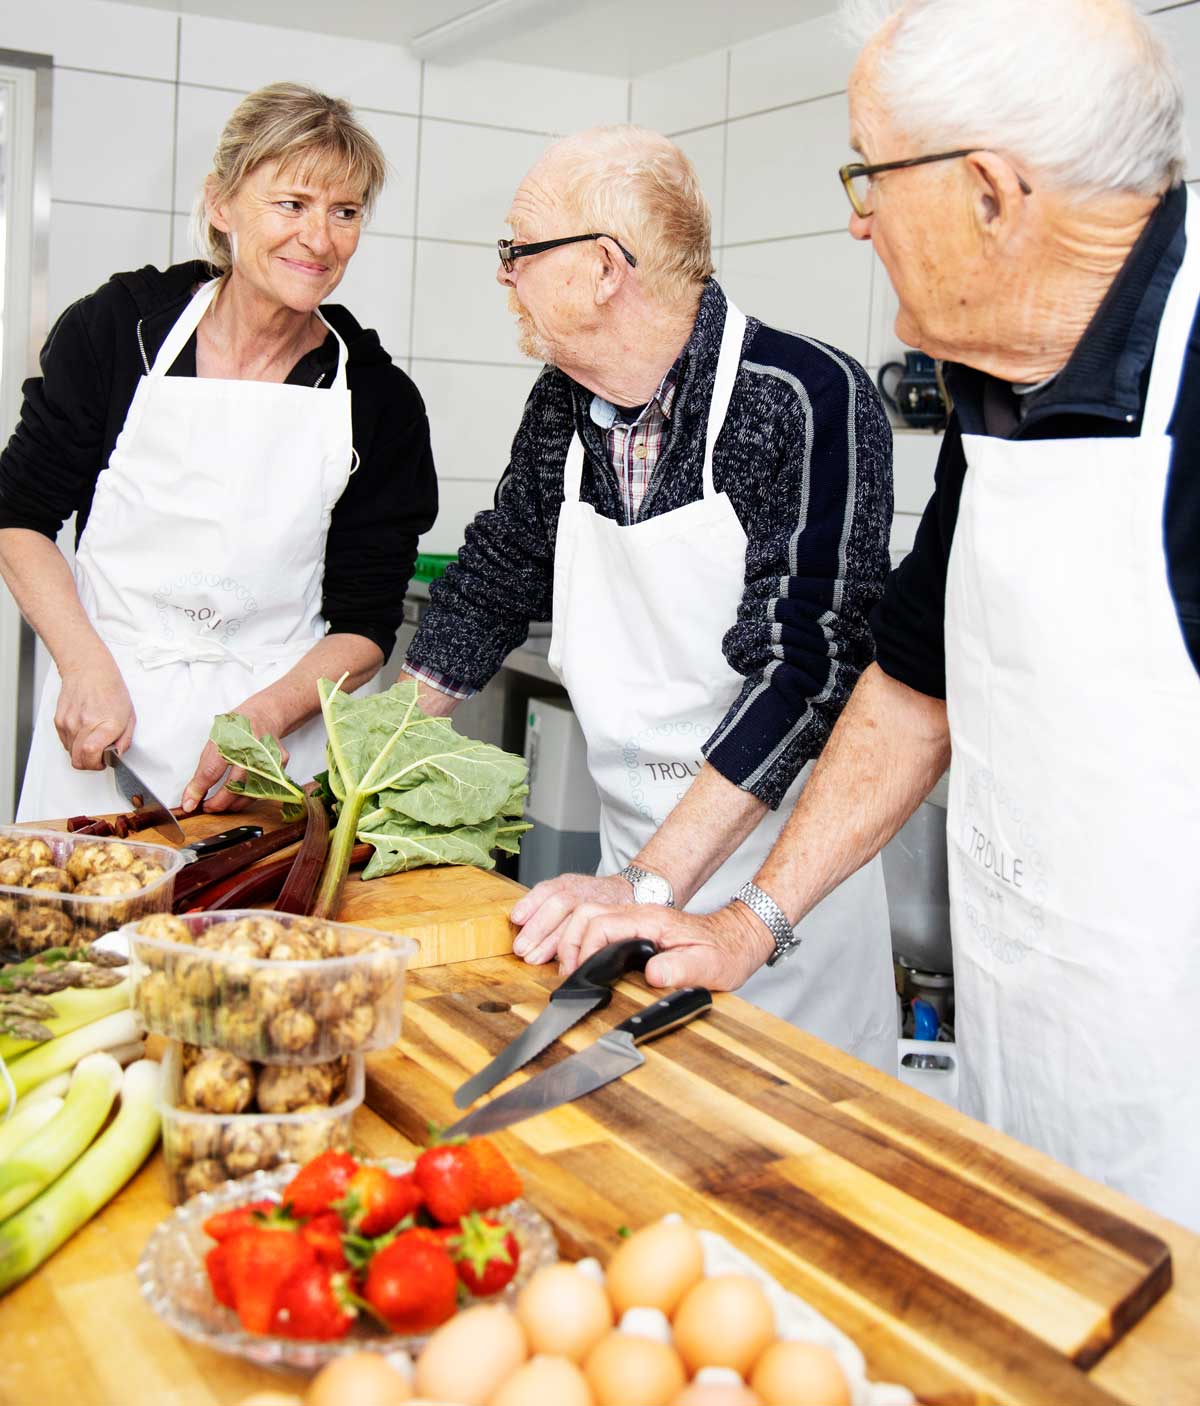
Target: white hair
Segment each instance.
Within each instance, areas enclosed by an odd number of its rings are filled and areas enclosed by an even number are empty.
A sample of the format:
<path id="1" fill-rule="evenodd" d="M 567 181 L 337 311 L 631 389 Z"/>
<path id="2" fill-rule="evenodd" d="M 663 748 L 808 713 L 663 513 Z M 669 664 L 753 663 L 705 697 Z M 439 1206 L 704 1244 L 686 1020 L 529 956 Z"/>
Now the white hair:
<path id="1" fill-rule="evenodd" d="M 840 0 L 842 27 L 860 46 L 878 37 L 877 89 L 888 118 L 908 136 L 949 150 L 977 144 L 1003 152 L 1024 164 L 1046 184 L 1084 198 L 1111 191 L 1153 195 L 1181 180 L 1187 159 L 1182 80 L 1155 27 L 1127 0 Z"/>

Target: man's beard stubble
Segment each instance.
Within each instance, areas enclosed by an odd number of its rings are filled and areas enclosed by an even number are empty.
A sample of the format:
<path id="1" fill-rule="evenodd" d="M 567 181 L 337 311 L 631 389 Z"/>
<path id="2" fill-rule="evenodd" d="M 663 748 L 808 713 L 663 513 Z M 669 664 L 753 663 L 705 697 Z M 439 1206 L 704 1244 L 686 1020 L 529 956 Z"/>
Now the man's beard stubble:
<path id="1" fill-rule="evenodd" d="M 526 356 L 536 361 L 549 364 L 554 364 L 553 350 L 538 334 L 531 318 L 518 298 L 514 289 L 510 287 L 507 299 L 508 309 L 517 321 L 518 327 L 518 349 Z"/>

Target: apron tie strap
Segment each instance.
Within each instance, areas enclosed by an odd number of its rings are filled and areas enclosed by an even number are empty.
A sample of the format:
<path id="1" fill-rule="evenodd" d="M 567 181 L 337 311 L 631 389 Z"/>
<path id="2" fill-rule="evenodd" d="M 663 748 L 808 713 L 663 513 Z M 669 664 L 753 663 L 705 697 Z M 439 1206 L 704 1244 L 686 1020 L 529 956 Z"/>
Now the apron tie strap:
<path id="1" fill-rule="evenodd" d="M 205 638 L 197 636 L 188 638 L 179 643 L 165 644 L 146 642 L 138 646 L 135 658 L 144 669 L 150 670 L 178 663 L 208 663 L 219 664 L 232 661 L 247 669 L 253 669 L 253 661 L 213 637 Z"/>

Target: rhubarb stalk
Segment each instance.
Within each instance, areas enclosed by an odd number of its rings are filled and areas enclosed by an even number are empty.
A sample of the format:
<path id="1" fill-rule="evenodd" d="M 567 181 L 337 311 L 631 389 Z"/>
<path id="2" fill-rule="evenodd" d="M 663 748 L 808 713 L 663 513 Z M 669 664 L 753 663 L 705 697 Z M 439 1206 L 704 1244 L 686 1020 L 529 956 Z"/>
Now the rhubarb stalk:
<path id="1" fill-rule="evenodd" d="M 321 877 L 329 841 L 329 823 L 328 814 L 322 801 L 310 794 L 305 794 L 306 826 L 303 840 L 293 860 L 282 890 L 274 905 L 275 911 L 305 915 L 312 913 L 314 900 Z"/>

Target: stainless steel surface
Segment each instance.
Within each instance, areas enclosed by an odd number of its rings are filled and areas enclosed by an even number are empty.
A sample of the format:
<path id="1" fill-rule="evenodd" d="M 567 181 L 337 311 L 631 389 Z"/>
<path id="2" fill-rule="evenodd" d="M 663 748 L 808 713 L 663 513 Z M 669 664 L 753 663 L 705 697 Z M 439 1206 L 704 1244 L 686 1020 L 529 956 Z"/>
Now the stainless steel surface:
<path id="1" fill-rule="evenodd" d="M 596 1001 L 576 1000 L 551 1003 L 508 1045 L 485 1067 L 461 1085 L 454 1095 L 454 1104 L 460 1108 L 466 1108 L 528 1062 L 594 1009 L 602 997 L 598 991 Z"/>
<path id="2" fill-rule="evenodd" d="M 183 845 L 186 841 L 185 832 L 170 810 L 115 750 L 110 746 L 104 750 L 103 761 L 113 770 L 117 786 L 132 810 L 139 812 L 151 811 L 160 812 L 154 826 L 171 837 L 176 843 Z"/>
<path id="3" fill-rule="evenodd" d="M 925 972 L 949 974 L 953 969 L 950 923 L 946 837 L 946 810 L 928 800 L 922 804 L 881 853 L 888 901 L 893 953 L 911 967 Z"/>
<path id="4" fill-rule="evenodd" d="M 536 1075 L 521 1086 L 490 1102 L 445 1130 L 444 1137 L 461 1135 L 476 1136 L 495 1131 L 588 1094 L 644 1064 L 644 1057 L 634 1045 L 633 1036 L 628 1032 L 614 1030 L 608 1032 L 589 1048 Z"/>

